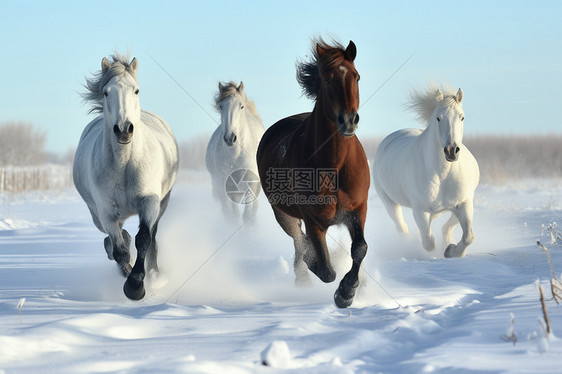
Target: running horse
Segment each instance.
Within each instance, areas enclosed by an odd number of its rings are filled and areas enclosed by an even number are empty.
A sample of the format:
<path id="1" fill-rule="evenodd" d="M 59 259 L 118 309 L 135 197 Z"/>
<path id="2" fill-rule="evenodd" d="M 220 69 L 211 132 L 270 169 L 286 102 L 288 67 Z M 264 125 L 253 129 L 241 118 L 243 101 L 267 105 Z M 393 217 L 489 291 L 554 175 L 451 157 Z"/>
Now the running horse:
<path id="1" fill-rule="evenodd" d="M 450 218 L 442 227 L 443 242 L 447 245 L 443 255 L 448 258 L 465 256 L 467 247 L 475 240 L 472 227 L 474 194 L 479 182 L 479 169 L 477 161 L 469 150 L 463 143 L 464 121 L 465 115 L 462 107 L 463 91 L 459 88 L 456 92 L 450 87 L 439 88 L 430 85 L 425 91 L 414 90 L 411 94 L 410 107 L 417 112 L 419 120 L 426 124 L 426 129 L 404 129 L 396 131 L 385 138 L 378 147 L 373 168 L 374 186 L 388 213 L 394 221 L 399 232 L 407 234 L 409 229 L 403 218 L 402 207 L 410 207 L 422 238 L 422 245 L 428 252 L 435 249 L 435 239 L 431 231 L 431 222 L 446 211 L 452 211 Z M 457 244 L 453 243 L 452 232 L 459 222 L 463 232 L 462 238 Z"/>
<path id="2" fill-rule="evenodd" d="M 367 210 L 367 201 L 370 182 L 369 169 L 364 149 L 355 134 L 360 119 L 357 111 L 359 106 L 358 73 L 354 65 L 357 49 L 351 40 L 345 50 L 341 44 L 329 45 L 321 39 L 313 41 L 311 61 L 297 63 L 297 80 L 306 96 L 316 102 L 313 111 L 284 118 L 272 125 L 265 133 L 258 148 L 257 161 L 262 187 L 273 209 L 275 217 L 281 227 L 294 241 L 295 252 L 294 267 L 297 285 L 305 285 L 310 282 L 308 269 L 325 283 L 335 281 L 336 274 L 332 266 L 326 242 L 326 232 L 331 225 L 345 224 L 352 238 L 351 253 L 353 263 L 350 271 L 343 277 L 334 296 L 335 305 L 343 309 L 352 304 L 359 282 L 358 272 L 368 249 L 364 236 L 364 228 Z M 306 233 L 301 228 L 303 221 Z"/>
<path id="3" fill-rule="evenodd" d="M 88 207 L 95 225 L 99 230 L 108 235 L 104 240 L 104 247 L 110 260 L 115 260 L 126 279 L 123 289 L 128 299 L 139 300 L 145 296 L 144 280 L 146 275 L 145 257 L 150 275 L 158 274 L 156 234 L 159 222 L 167 207 L 178 169 L 178 150 L 175 138 L 168 124 L 158 115 L 140 109 L 139 88 L 137 79 L 138 61 L 134 57 L 129 63 L 129 57 L 116 53 L 110 62 L 106 57 L 102 59 L 100 71 L 86 81 L 87 92 L 83 96 L 84 100 L 92 104 L 91 112 L 101 114 L 86 126 L 79 141 L 73 164 L 73 179 L 76 188 Z M 134 241 L 137 252 L 135 263 L 131 266 L 130 246 L 131 236 L 123 227 L 125 220 L 134 214 L 139 216 L 139 230 Z"/>

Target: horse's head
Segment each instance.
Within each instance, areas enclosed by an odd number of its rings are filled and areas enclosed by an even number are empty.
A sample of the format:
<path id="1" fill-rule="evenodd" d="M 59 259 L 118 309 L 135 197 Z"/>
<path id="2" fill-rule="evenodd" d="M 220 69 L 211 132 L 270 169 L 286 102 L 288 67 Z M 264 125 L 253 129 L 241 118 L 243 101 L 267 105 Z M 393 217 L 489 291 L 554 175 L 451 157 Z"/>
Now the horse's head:
<path id="1" fill-rule="evenodd" d="M 136 77 L 138 67 L 138 63 L 135 57 L 128 65 L 118 61 L 111 63 L 104 57 L 101 64 L 102 66 L 102 76 L 108 75 L 112 76 L 103 87 L 103 113 L 107 131 L 112 132 L 117 146 L 123 146 L 129 144 L 132 140 L 136 125 L 140 124 L 140 116 L 139 89 Z"/>
<path id="2" fill-rule="evenodd" d="M 346 49 L 328 49 L 317 42 L 316 51 L 318 58 L 318 68 L 321 80 L 321 91 L 326 99 L 324 112 L 330 118 L 336 119 L 339 133 L 346 137 L 353 136 L 358 126 L 359 116 L 357 112 L 359 107 L 359 89 L 358 87 L 359 75 L 354 65 L 354 61 L 357 51 L 356 46 L 351 40 Z"/>
<path id="3" fill-rule="evenodd" d="M 452 162 L 457 161 L 461 150 L 463 134 L 463 129 L 464 113 L 462 106 L 463 93 L 460 87 L 455 95 L 443 95 L 442 91 L 437 89 L 436 97 L 437 105 L 434 111 L 432 121 L 438 127 L 439 141 L 447 161 Z"/>
<path id="4" fill-rule="evenodd" d="M 244 91 L 243 93 L 244 86 L 242 81 L 238 86 L 234 82 L 230 82 L 224 85 L 219 81 L 219 90 L 216 96 L 216 107 L 221 115 L 221 124 L 224 130 L 223 137 L 224 142 L 229 146 L 233 146 L 238 139 L 242 118 L 245 114 L 247 101 Z"/>

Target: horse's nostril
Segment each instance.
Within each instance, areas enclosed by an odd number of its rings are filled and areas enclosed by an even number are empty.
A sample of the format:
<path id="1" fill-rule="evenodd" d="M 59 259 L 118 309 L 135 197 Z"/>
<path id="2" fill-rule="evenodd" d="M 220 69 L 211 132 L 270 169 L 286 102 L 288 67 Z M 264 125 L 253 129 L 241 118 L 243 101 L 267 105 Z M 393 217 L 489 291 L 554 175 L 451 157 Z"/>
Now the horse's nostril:
<path id="1" fill-rule="evenodd" d="M 455 154 L 458 154 L 460 152 L 460 148 L 458 147 L 456 147 L 455 150 Z"/>
<path id="2" fill-rule="evenodd" d="M 357 125 L 359 121 L 359 115 L 357 114 L 355 114 L 353 121 L 354 124 Z"/>
<path id="3" fill-rule="evenodd" d="M 228 145 L 231 146 L 235 143 L 237 138 L 236 134 L 232 133 L 230 135 L 226 135 L 226 133 L 223 137 L 224 142 Z"/>
<path id="4" fill-rule="evenodd" d="M 121 132 L 118 125 L 116 125 L 118 124 L 114 125 L 113 130 L 115 134 L 119 134 Z"/>
<path id="5" fill-rule="evenodd" d="M 131 134 L 133 133 L 134 129 L 134 127 L 132 123 L 131 123 L 128 128 L 128 133 Z"/>
<path id="6" fill-rule="evenodd" d="M 345 121 L 345 117 L 343 112 L 340 112 L 338 116 L 338 123 L 343 124 Z"/>

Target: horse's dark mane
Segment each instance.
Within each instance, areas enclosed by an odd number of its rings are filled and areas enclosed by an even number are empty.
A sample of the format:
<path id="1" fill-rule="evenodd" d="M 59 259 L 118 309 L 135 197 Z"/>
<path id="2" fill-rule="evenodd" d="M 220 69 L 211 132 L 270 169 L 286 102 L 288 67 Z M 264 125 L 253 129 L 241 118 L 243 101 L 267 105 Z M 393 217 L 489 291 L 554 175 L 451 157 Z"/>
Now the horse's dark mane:
<path id="1" fill-rule="evenodd" d="M 296 68 L 297 72 L 296 77 L 299 84 L 303 90 L 303 94 L 310 99 L 314 100 L 316 99 L 321 86 L 321 74 L 341 64 L 345 58 L 345 48 L 339 43 L 335 41 L 330 42 L 334 45 L 329 44 L 320 38 L 312 41 L 312 60 L 308 62 L 297 62 Z M 317 50 L 317 45 L 319 45 L 325 52 L 320 62 Z"/>

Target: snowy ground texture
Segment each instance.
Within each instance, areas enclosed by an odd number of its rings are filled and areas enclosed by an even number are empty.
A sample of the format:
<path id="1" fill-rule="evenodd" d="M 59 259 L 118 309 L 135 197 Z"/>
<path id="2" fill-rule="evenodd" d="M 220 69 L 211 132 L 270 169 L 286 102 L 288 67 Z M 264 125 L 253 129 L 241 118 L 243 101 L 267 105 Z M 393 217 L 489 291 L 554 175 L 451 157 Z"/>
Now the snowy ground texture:
<path id="1" fill-rule="evenodd" d="M 549 289 L 550 271 L 546 256 L 535 243 L 539 239 L 549 248 L 558 277 L 562 269 L 562 247 L 552 241 L 545 227 L 562 218 L 562 181 L 517 181 L 502 187 L 481 186 L 477 191 L 475 210 L 475 240 L 464 259 L 444 259 L 442 247 L 429 254 L 423 250 L 410 211 L 405 212 L 412 234 L 408 237 L 399 236 L 373 189 L 370 195 L 366 234 L 369 250 L 363 266 L 363 285 L 350 309 L 341 310 L 332 303 L 337 283 L 323 284 L 315 278 L 310 289 L 295 288 L 292 268 L 293 242 L 280 230 L 266 201 L 261 197 L 258 221 L 251 225 L 228 224 L 211 197 L 210 184 L 206 178 L 177 184 L 159 233 L 161 277 L 150 279 L 145 300 L 137 302 L 127 300 L 121 291 L 124 280 L 106 256 L 102 245 L 104 236 L 94 228 L 85 205 L 73 190 L 58 194 L 30 194 L 12 197 L 0 196 L 0 373 L 268 373 L 281 372 L 316 373 L 562 373 L 562 306 L 556 304 Z M 350 240 L 343 229 L 334 228 L 329 231 L 331 253 L 340 279 L 350 266 L 349 252 Z M 543 285 L 553 333 L 546 337 L 541 326 L 543 317 L 537 285 Z M 132 218 L 125 227 L 134 235 L 137 222 Z M 516 343 L 504 339 L 512 327 Z M 434 233 L 441 233 L 434 222 Z"/>

